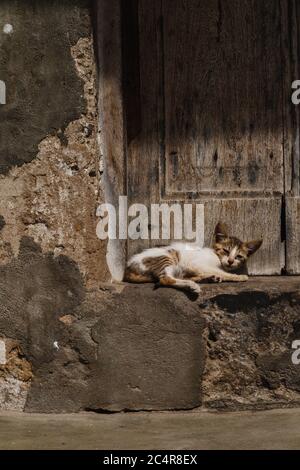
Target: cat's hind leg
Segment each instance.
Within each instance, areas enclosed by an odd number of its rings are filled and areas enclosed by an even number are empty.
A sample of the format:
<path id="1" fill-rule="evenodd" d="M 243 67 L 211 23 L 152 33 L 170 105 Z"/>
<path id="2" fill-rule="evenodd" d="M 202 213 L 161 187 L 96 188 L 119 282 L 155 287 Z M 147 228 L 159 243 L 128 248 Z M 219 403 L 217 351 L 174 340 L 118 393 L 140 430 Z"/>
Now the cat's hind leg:
<path id="1" fill-rule="evenodd" d="M 215 275 L 214 272 L 208 272 L 200 271 L 193 269 L 188 269 L 190 268 L 183 270 L 183 279 L 187 279 L 193 281 L 197 283 L 203 282 L 219 282 L 219 280 L 217 280 Z"/>
<path id="2" fill-rule="evenodd" d="M 188 275 L 184 275 L 184 279 L 188 279 L 193 281 L 197 283 L 204 281 L 212 281 L 216 282 L 215 277 L 212 273 L 195 273 L 195 272 L 191 274 L 189 273 L 186 274 Z"/>
<path id="3" fill-rule="evenodd" d="M 169 287 L 181 290 L 189 291 L 190 292 L 200 294 L 201 290 L 200 286 L 192 280 L 182 279 L 175 277 L 174 269 L 170 266 L 163 271 L 160 275 L 158 279 L 158 285 L 166 287 Z"/>

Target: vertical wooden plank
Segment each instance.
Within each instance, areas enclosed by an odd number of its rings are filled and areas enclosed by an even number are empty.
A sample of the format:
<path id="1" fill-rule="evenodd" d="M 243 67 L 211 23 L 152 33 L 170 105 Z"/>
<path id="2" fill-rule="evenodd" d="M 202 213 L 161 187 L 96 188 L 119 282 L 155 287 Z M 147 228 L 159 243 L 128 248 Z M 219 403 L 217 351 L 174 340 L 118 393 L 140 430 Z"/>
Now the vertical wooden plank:
<path id="1" fill-rule="evenodd" d="M 299 32 L 298 28 L 299 22 L 299 6 L 297 7 L 298 2 L 294 0 L 281 0 L 281 40 L 282 62 L 283 92 L 283 115 L 284 137 L 285 186 L 285 194 L 288 196 L 298 196 L 300 187 L 300 156 L 299 141 L 300 123 L 299 106 L 295 106 L 292 102 L 291 98 L 292 94 L 292 81 L 299 79 Z"/>
<path id="2" fill-rule="evenodd" d="M 104 160 L 104 172 L 102 182 L 105 194 L 105 201 L 118 209 L 119 195 L 125 195 L 126 177 L 126 171 L 124 151 L 125 147 L 123 112 L 122 69 L 122 48 L 121 25 L 121 0 L 98 0 L 97 4 L 96 39 L 96 45 L 98 61 L 99 97 L 100 139 L 100 150 Z M 107 262 L 113 277 L 118 280 L 122 280 L 126 254 L 126 243 L 122 240 L 109 240 L 107 250 Z"/>
<path id="3" fill-rule="evenodd" d="M 288 274 L 300 274 L 300 163 L 300 149 L 299 144 L 300 122 L 300 111 L 299 107 L 292 103 L 291 96 L 293 91 L 291 87 L 293 81 L 299 79 L 300 75 L 299 58 L 299 48 L 300 32 L 299 28 L 300 14 L 300 9 L 299 2 L 295 0 L 281 0 L 282 30 L 282 38 L 281 42 L 283 63 L 283 112 L 284 134 L 285 179 L 285 211 L 286 223 L 285 227 L 286 233 L 286 270 Z"/>
<path id="4" fill-rule="evenodd" d="M 286 197 L 286 220 L 287 240 L 286 263 L 286 267 L 288 274 L 300 274 L 300 197 Z"/>
<path id="5" fill-rule="evenodd" d="M 124 44 L 124 48 L 132 47 L 136 42 L 139 46 L 138 67 L 133 62 L 131 71 L 126 64 L 127 74 L 132 75 L 131 82 L 137 83 L 136 92 L 139 96 L 139 100 L 132 97 L 126 104 L 127 129 L 129 130 L 129 136 L 127 150 L 127 174 L 128 204 L 141 203 L 145 205 L 150 213 L 150 205 L 159 201 L 159 158 L 160 154 L 159 133 L 159 112 L 160 108 L 159 97 L 160 82 L 159 69 L 160 53 L 159 36 L 160 2 L 149 2 L 149 0 L 140 0 L 136 4 L 137 9 L 136 16 L 138 24 L 135 30 L 138 35 L 135 39 Z M 129 254 L 140 250 L 150 245 L 150 240 L 140 240 L 129 241 Z M 136 113 L 130 112 L 133 106 Z M 130 48 L 126 55 L 130 55 Z M 138 77 L 134 77 L 138 72 Z"/>

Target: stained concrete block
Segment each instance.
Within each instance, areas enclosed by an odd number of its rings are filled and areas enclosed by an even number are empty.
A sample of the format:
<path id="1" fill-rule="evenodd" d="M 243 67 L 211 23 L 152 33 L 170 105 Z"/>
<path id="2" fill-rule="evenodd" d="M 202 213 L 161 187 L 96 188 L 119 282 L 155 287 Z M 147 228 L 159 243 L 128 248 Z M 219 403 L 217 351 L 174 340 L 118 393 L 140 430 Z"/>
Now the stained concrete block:
<path id="1" fill-rule="evenodd" d="M 152 286 L 140 289 L 139 286 L 127 286 L 121 294 L 115 295 L 113 301 L 98 306 L 99 320 L 92 329 L 92 337 L 99 345 L 97 362 L 95 387 L 97 391 L 90 405 L 91 409 L 103 408 L 112 410 L 127 409 L 152 409 L 156 410 L 193 408 L 201 404 L 201 379 L 205 358 L 202 335 L 205 322 L 199 314 L 198 308 L 186 298 L 183 293 L 165 290 L 154 291 Z"/>
<path id="2" fill-rule="evenodd" d="M 37 367 L 25 410 L 51 412 L 90 410 L 142 410 L 189 409 L 201 405 L 201 377 L 205 360 L 202 333 L 205 323 L 199 314 L 197 306 L 189 302 L 184 294 L 165 290 L 155 291 L 152 286 L 140 287 L 127 285 L 121 293 L 113 287 L 106 287 L 101 291 L 87 293 L 85 300 L 79 308 L 73 312 L 73 321 L 65 321 L 65 316 L 60 319 L 60 330 L 56 334 L 59 347 L 50 363 L 46 361 Z"/>

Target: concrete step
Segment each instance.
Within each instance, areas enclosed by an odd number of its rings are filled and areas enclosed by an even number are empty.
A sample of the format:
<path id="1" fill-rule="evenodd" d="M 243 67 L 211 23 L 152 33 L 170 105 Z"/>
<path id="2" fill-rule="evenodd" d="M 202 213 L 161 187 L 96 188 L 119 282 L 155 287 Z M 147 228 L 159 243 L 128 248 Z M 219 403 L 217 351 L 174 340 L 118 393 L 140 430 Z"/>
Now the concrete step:
<path id="1" fill-rule="evenodd" d="M 0 413 L 0 450 L 7 450 L 124 450 L 199 450 L 300 450 L 300 435 L 299 431 L 300 409 L 290 409 L 288 410 L 274 410 L 255 412 L 247 411 L 230 413 L 194 411 L 160 412 L 120 413 L 106 415 L 91 413 L 63 414 L 42 414 Z M 202 464 L 205 457 L 201 456 Z"/>
<path id="2" fill-rule="evenodd" d="M 153 285 L 102 285 L 96 290 L 86 292 L 75 302 L 66 300 L 64 308 L 60 309 L 61 302 L 46 298 L 41 289 L 28 301 L 18 299 L 25 310 L 19 317 L 12 317 L 6 304 L 0 319 L 0 363 L 0 404 L 2 409 L 14 409 L 35 412 L 74 412 L 82 410 L 109 411 L 132 410 L 180 410 L 200 407 L 231 410 L 244 409 L 262 409 L 300 405 L 300 365 L 292 363 L 292 342 L 300 338 L 300 277 L 261 277 L 252 279 L 245 283 L 203 284 L 201 297 L 192 299 L 184 293 L 166 288 L 154 289 Z M 69 286 L 65 285 L 65 295 L 70 297 Z M 59 295 L 64 291 L 63 280 Z"/>

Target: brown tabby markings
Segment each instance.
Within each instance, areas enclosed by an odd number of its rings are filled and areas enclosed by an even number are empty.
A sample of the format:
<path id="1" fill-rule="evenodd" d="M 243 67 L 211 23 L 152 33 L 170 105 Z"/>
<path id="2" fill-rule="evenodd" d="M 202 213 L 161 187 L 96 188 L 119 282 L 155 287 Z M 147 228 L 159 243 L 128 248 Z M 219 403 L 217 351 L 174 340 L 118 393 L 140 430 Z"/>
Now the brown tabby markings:
<path id="1" fill-rule="evenodd" d="M 180 266 L 180 252 L 173 248 L 166 248 L 168 254 L 144 258 L 143 262 L 146 272 L 141 272 L 140 264 L 136 262 L 132 262 L 125 270 L 124 281 L 137 283 L 152 282 L 159 282 L 160 285 L 174 287 L 188 290 L 199 293 L 200 289 L 197 283 L 206 280 L 211 280 L 215 282 L 230 281 L 242 282 L 247 280 L 249 276 L 236 274 L 231 271 L 236 271 L 245 264 L 249 256 L 256 252 L 262 243 L 262 240 L 255 240 L 248 242 L 243 242 L 236 238 L 228 235 L 228 231 L 226 225 L 218 223 L 215 229 L 215 242 L 213 249 L 220 261 L 222 268 L 212 267 L 208 265 L 205 272 Z M 168 269 L 172 267 L 176 269 Z"/>
<path id="2" fill-rule="evenodd" d="M 147 269 L 147 273 L 140 274 L 138 264 L 127 267 L 125 271 L 124 280 L 128 282 L 149 282 L 158 281 L 165 285 L 170 284 L 174 284 L 175 280 L 165 274 L 165 269 L 170 266 L 174 266 L 179 263 L 180 256 L 179 252 L 174 249 L 170 249 L 167 256 L 151 257 L 145 258 L 143 262 Z"/>
<path id="3" fill-rule="evenodd" d="M 138 264 L 136 263 L 129 266 L 131 267 L 126 267 L 123 280 L 126 282 L 141 283 L 153 282 L 153 278 L 151 274 L 152 273 L 140 273 Z"/>

